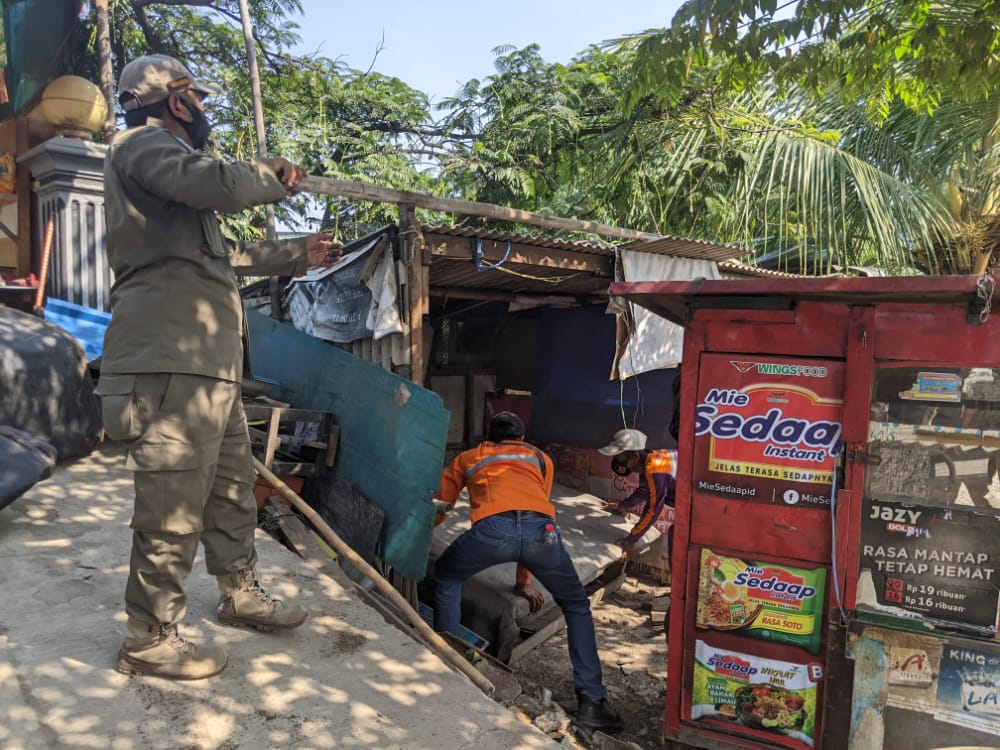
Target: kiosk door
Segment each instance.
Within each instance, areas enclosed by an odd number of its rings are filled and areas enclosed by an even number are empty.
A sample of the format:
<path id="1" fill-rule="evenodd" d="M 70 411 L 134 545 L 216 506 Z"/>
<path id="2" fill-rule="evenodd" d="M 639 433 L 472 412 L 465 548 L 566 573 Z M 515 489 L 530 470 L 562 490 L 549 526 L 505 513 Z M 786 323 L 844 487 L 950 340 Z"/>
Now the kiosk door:
<path id="1" fill-rule="evenodd" d="M 845 366 L 843 361 L 704 353 L 699 364 L 690 504 L 690 533 L 685 558 L 685 610 L 682 721 L 748 740 L 758 747 L 814 748 L 819 746 L 825 650 L 825 614 L 830 588 L 832 490 L 842 447 L 842 418 Z"/>

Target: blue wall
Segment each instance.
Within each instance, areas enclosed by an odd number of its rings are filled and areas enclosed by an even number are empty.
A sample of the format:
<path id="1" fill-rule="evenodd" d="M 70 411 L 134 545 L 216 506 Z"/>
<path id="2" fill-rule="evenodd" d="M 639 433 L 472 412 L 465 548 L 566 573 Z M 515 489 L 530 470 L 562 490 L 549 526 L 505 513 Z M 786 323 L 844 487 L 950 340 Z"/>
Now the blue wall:
<path id="1" fill-rule="evenodd" d="M 626 426 L 640 429 L 649 436 L 648 448 L 672 448 L 677 446 L 668 430 L 672 409 L 672 383 L 678 369 L 657 370 L 619 381 L 609 379 L 615 344 L 615 317 L 605 313 L 603 306 L 547 311 L 542 316 L 533 416 L 529 438 L 538 443 L 555 443 L 583 448 L 595 448 L 607 444 L 614 432 Z"/>

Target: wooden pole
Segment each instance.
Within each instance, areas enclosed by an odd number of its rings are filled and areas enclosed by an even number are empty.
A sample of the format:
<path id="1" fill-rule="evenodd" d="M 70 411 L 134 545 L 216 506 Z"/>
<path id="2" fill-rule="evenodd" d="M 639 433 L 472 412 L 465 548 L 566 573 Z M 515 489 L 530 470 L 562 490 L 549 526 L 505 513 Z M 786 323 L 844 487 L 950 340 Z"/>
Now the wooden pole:
<path id="1" fill-rule="evenodd" d="M 644 240 L 662 239 L 659 235 L 582 220 L 544 216 L 536 213 L 485 203 L 446 198 L 420 193 L 386 188 L 365 183 L 314 176 L 307 176 L 299 185 L 297 189 L 303 192 L 330 195 L 410 206 L 470 216 L 479 216 L 496 220 L 516 222 L 550 229 L 586 232 L 619 239 Z"/>
<path id="2" fill-rule="evenodd" d="M 110 27 L 108 13 L 108 0 L 95 0 L 94 5 L 96 26 L 98 63 L 100 88 L 106 100 L 108 111 L 103 128 L 103 142 L 109 145 L 114 137 L 116 130 L 115 125 L 112 64 L 111 59 L 110 36 Z"/>
<path id="3" fill-rule="evenodd" d="M 427 358 L 423 337 L 424 317 L 429 311 L 429 274 L 424 262 L 423 244 L 419 225 L 416 220 L 414 206 L 403 204 L 399 206 L 399 225 L 401 234 L 402 254 L 407 270 L 406 303 L 410 357 L 410 380 L 419 386 L 424 386 Z"/>
<path id="4" fill-rule="evenodd" d="M 335 551 L 373 581 L 375 587 L 391 601 L 406 619 L 438 654 L 465 675 L 487 695 L 492 695 L 495 689 L 492 683 L 427 624 L 420 615 L 395 588 L 345 542 L 336 533 L 322 518 L 319 514 L 255 457 L 254 464 L 261 476 L 295 508 L 301 512 L 318 530 Z"/>
<path id="5" fill-rule="evenodd" d="M 247 0 L 238 0 L 248 61 L 253 106 L 257 151 L 259 158 L 267 158 L 266 135 L 259 70 L 255 42 Z M 276 319 L 280 318 L 281 312 L 280 293 L 277 276 L 271 276 L 270 283 L 271 317 Z M 276 238 L 276 226 L 274 208 L 268 203 L 265 207 L 266 237 L 272 240 Z"/>

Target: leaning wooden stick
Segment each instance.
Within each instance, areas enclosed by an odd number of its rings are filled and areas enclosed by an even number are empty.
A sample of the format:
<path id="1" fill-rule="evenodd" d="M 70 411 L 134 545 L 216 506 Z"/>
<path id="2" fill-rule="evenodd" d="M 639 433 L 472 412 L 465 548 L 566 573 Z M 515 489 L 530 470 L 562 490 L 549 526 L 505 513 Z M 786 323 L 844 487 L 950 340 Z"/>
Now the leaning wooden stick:
<path id="1" fill-rule="evenodd" d="M 492 683 L 427 624 L 394 587 L 346 543 L 339 536 L 322 518 L 319 514 L 262 463 L 254 457 L 254 464 L 261 476 L 295 508 L 308 518 L 334 550 L 374 582 L 375 587 L 391 601 L 434 650 L 466 676 L 487 695 L 492 695 L 495 689 Z"/>

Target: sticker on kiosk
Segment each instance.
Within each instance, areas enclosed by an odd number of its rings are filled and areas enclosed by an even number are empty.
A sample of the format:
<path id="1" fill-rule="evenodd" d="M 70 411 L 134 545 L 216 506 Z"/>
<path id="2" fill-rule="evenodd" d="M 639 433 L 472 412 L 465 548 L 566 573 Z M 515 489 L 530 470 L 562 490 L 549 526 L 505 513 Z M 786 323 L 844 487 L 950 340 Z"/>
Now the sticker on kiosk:
<path id="1" fill-rule="evenodd" d="M 794 740 L 807 747 L 813 747 L 818 703 L 818 684 L 823 678 L 822 666 L 817 663 L 805 664 L 773 660 L 714 647 L 698 639 L 695 643 L 695 656 L 692 691 L 691 719 L 722 721 Z"/>
<path id="2" fill-rule="evenodd" d="M 693 488 L 697 491 L 747 501 L 782 504 L 807 508 L 829 508 L 831 485 L 836 458 L 842 448 L 842 415 L 844 379 L 844 363 L 835 361 L 784 358 L 736 359 L 729 355 L 705 354 L 702 360 L 695 417 L 695 438 Z"/>
<path id="3" fill-rule="evenodd" d="M 937 694 L 935 719 L 993 735 L 1000 735 L 1000 655 L 995 650 L 985 651 L 946 644 L 943 650 Z"/>
<path id="4" fill-rule="evenodd" d="M 815 654 L 819 654 L 822 631 L 822 619 L 826 574 L 825 569 L 805 569 L 765 562 L 722 556 L 705 547 L 701 555 L 696 613 L 696 624 L 699 628 L 735 632 L 752 637 L 804 647 Z"/>

